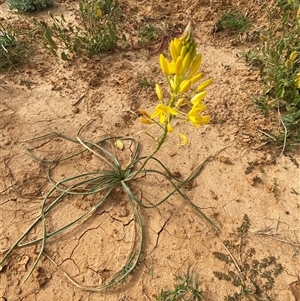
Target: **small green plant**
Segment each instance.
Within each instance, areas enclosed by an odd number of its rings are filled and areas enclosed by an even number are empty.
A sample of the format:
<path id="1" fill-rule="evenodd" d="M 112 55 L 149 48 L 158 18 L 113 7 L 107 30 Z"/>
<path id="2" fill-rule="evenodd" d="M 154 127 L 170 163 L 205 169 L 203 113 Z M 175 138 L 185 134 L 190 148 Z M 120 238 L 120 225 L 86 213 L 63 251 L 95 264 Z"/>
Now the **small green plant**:
<path id="1" fill-rule="evenodd" d="M 260 69 L 265 86 L 262 95 L 255 99 L 255 103 L 266 112 L 273 110 L 278 111 L 282 125 L 282 130 L 279 135 L 275 134 L 271 135 L 277 140 L 283 142 L 285 147 L 287 140 L 291 142 L 296 141 L 300 141 L 300 48 L 300 11 L 298 1 L 285 1 L 285 5 L 278 5 L 281 9 L 281 19 L 278 27 L 273 11 L 269 11 L 269 26 L 266 34 L 261 34 L 261 45 L 253 48 L 243 55 L 248 63 L 252 64 Z"/>
<path id="2" fill-rule="evenodd" d="M 160 55 L 159 60 L 161 69 L 168 86 L 168 96 L 164 97 L 162 87 L 157 83 L 155 88 L 159 102 L 150 116 L 145 110 L 141 110 L 141 122 L 149 125 L 155 124 L 160 130 L 159 136 L 155 137 L 144 131 L 142 131 L 155 141 L 155 148 L 146 156 L 140 156 L 141 145 L 136 139 L 129 137 L 116 137 L 109 135 L 98 141 L 91 141 L 84 138 L 82 134 L 84 126 L 79 130 L 75 139 L 56 133 L 51 133 L 32 139 L 28 143 L 45 144 L 54 140 L 53 137 L 79 145 L 83 148 L 75 154 L 69 154 L 64 157 L 59 153 L 58 157 L 42 158 L 35 153 L 39 147 L 27 148 L 28 153 L 38 160 L 49 164 L 48 177 L 53 187 L 45 194 L 40 209 L 40 213 L 28 228 L 6 252 L 0 263 L 0 267 L 15 249 L 32 245 L 40 245 L 39 253 L 33 262 L 24 281 L 30 276 L 44 253 L 48 240 L 92 217 L 96 210 L 112 197 L 115 191 L 118 195 L 118 202 L 123 196 L 127 199 L 134 215 L 135 231 L 126 262 L 122 262 L 122 266 L 113 271 L 107 281 L 102 283 L 98 286 L 92 287 L 79 283 L 64 271 L 67 278 L 74 284 L 86 290 L 99 291 L 111 287 L 125 279 L 137 265 L 142 252 L 144 237 L 142 218 L 138 208 L 155 208 L 177 193 L 182 198 L 215 230 L 219 230 L 214 224 L 189 198 L 182 189 L 186 183 L 190 182 L 197 178 L 206 162 L 210 159 L 212 155 L 201 163 L 183 180 L 177 179 L 164 163 L 155 156 L 165 143 L 172 132 L 176 133 L 182 145 L 187 145 L 188 139 L 183 133 L 174 130 L 189 122 L 197 128 L 209 122 L 209 116 L 202 116 L 207 107 L 202 102 L 206 95 L 206 87 L 212 83 L 211 78 L 200 83 L 204 74 L 198 70 L 201 64 L 202 55 L 197 53 L 197 47 L 190 24 L 189 24 L 182 36 L 171 41 L 170 46 L 170 56 Z M 49 229 L 47 219 L 52 218 L 53 210 L 59 204 L 63 205 L 65 200 L 70 201 L 76 200 L 79 196 L 84 197 L 93 196 L 95 203 L 83 213 L 70 222 L 66 222 L 55 229 Z M 86 171 L 58 180 L 53 179 L 53 170 L 68 160 L 84 156 L 87 153 L 92 153 L 101 163 L 101 167 L 96 170 Z M 172 189 L 165 193 L 159 191 L 158 198 L 147 202 L 142 194 L 135 195 L 133 188 L 139 180 L 145 181 L 154 178 L 160 183 L 167 181 Z M 201 295 L 196 282 L 191 282 L 190 274 L 183 282 L 183 288 L 192 291 L 199 299 Z M 41 233 L 38 238 L 30 239 L 30 233 L 38 227 Z M 125 149 L 129 150 L 124 164 L 125 153 L 120 156 L 123 160 L 119 159 L 116 153 Z"/>
<path id="3" fill-rule="evenodd" d="M 251 296 L 257 300 L 272 300 L 271 296 L 269 295 L 275 283 L 275 279 L 283 270 L 281 264 L 277 263 L 276 257 L 270 256 L 258 260 L 254 258 L 256 251 L 254 247 L 247 248 L 248 240 L 247 236 L 250 226 L 250 222 L 248 216 L 244 215 L 243 221 L 240 227 L 238 227 L 234 236 L 231 240 L 227 240 L 222 243 L 227 251 L 227 254 L 220 252 L 213 252 L 213 255 L 219 260 L 225 262 L 228 266 L 228 272 L 222 272 L 214 271 L 213 274 L 217 279 L 229 282 L 235 287 L 239 288 L 239 290 L 224 298 L 225 301 L 234 301 L 247 300 L 247 296 Z"/>
<path id="4" fill-rule="evenodd" d="M 146 88 L 150 87 L 153 88 L 154 86 L 154 84 L 149 81 L 145 76 L 143 77 L 138 81 L 138 85 L 142 88 Z"/>
<path id="5" fill-rule="evenodd" d="M 216 31 L 224 30 L 226 29 L 231 31 L 235 33 L 235 34 L 239 34 L 244 32 L 251 27 L 251 24 L 249 19 L 243 15 L 239 9 L 237 7 L 237 9 L 226 12 L 222 14 L 217 23 L 216 27 Z"/>
<path id="6" fill-rule="evenodd" d="M 79 18 L 80 20 L 78 24 L 68 25 L 62 13 L 60 17 L 56 17 L 51 13 L 49 13 L 51 20 L 50 24 L 34 19 L 34 23 L 38 25 L 44 34 L 44 45 L 54 56 L 59 56 L 64 60 L 69 59 L 71 55 L 80 55 L 84 49 L 88 56 L 95 55 L 99 56 L 103 53 L 113 50 L 118 40 L 116 22 L 119 12 L 113 0 L 108 1 L 98 0 L 80 0 L 79 5 Z"/>
<path id="7" fill-rule="evenodd" d="M 174 279 L 176 282 L 176 284 L 174 284 L 174 289 L 172 290 L 167 291 L 163 290 L 161 291 L 160 295 L 156 296 L 156 300 L 159 301 L 196 301 L 203 300 L 204 298 L 202 294 L 201 288 L 199 288 L 199 286 L 198 275 L 196 275 L 190 274 L 190 273 L 189 269 L 185 276 L 183 276 L 175 275 Z"/>
<path id="8" fill-rule="evenodd" d="M 52 6 L 54 2 L 53 0 L 8 0 L 8 3 L 9 9 L 15 9 L 21 12 L 27 12 L 38 11 Z"/>
<path id="9" fill-rule="evenodd" d="M 139 37 L 139 44 L 143 45 L 153 41 L 157 39 L 158 37 L 156 32 L 157 30 L 155 26 L 150 24 L 148 24 L 141 27 L 138 33 Z"/>
<path id="10" fill-rule="evenodd" d="M 0 21 L 0 70 L 4 70 L 23 61 L 25 57 L 26 57 L 28 53 L 28 49 L 26 44 L 24 40 L 18 38 L 18 35 L 15 27 L 11 24 L 5 24 Z"/>

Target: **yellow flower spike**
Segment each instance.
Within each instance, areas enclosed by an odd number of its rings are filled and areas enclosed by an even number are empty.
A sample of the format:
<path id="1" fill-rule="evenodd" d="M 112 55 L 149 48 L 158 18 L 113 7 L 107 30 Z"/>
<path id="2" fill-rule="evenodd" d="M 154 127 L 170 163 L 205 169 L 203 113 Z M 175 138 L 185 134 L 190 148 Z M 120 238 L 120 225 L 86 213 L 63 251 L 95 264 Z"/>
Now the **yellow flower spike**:
<path id="1" fill-rule="evenodd" d="M 170 74 L 169 69 L 169 63 L 163 54 L 160 54 L 159 59 L 160 66 L 162 70 L 163 73 L 167 75 L 168 74 Z"/>
<path id="2" fill-rule="evenodd" d="M 163 94 L 161 86 L 158 84 L 156 84 L 155 89 L 158 99 L 161 101 L 163 100 Z"/>
<path id="3" fill-rule="evenodd" d="M 153 119 L 157 117 L 158 115 L 159 119 L 159 122 L 162 124 L 164 124 L 169 114 L 170 115 L 178 115 L 178 112 L 174 109 L 170 107 L 163 104 L 158 104 L 155 109 L 155 111 L 151 114 L 150 118 Z"/>
<path id="4" fill-rule="evenodd" d="M 202 55 L 200 54 L 198 54 L 195 58 L 191 65 L 190 71 L 188 77 L 191 77 L 195 75 L 195 74 L 198 70 L 201 64 L 202 60 Z"/>
<path id="5" fill-rule="evenodd" d="M 199 73 L 195 75 L 191 78 L 191 83 L 194 84 L 200 80 L 203 76 L 203 75 L 202 71 L 201 73 Z"/>
<path id="6" fill-rule="evenodd" d="M 188 90 L 190 89 L 191 85 L 191 80 L 187 79 L 189 80 L 185 80 L 180 84 L 179 91 L 180 93 L 184 93 Z"/>
<path id="7" fill-rule="evenodd" d="M 188 140 L 186 136 L 187 135 L 185 135 L 181 133 L 179 133 L 179 137 L 181 141 L 182 146 L 183 145 L 187 145 L 188 144 Z"/>
<path id="8" fill-rule="evenodd" d="M 212 79 L 209 79 L 205 81 L 197 87 L 196 92 L 200 92 L 202 91 L 212 83 Z"/>
<path id="9" fill-rule="evenodd" d="M 194 105 L 196 105 L 200 104 L 201 101 L 205 98 L 207 93 L 205 92 L 207 91 L 203 91 L 197 94 L 191 99 L 191 103 Z"/>
<path id="10" fill-rule="evenodd" d="M 185 98 L 182 98 L 178 99 L 178 100 L 175 105 L 175 108 L 178 108 L 184 105 L 185 103 L 186 98 L 185 100 Z"/>

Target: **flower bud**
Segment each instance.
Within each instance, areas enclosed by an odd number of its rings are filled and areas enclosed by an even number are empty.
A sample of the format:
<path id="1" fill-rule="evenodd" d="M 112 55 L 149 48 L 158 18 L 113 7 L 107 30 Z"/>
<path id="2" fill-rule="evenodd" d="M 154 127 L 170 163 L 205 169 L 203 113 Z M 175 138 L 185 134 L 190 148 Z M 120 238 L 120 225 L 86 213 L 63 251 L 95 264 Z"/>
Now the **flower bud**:
<path id="1" fill-rule="evenodd" d="M 191 103 L 194 105 L 196 105 L 196 106 L 200 104 L 200 102 L 204 99 L 206 95 L 206 91 L 203 91 L 197 94 L 191 99 Z"/>
<path id="2" fill-rule="evenodd" d="M 202 91 L 212 83 L 212 79 L 209 79 L 205 81 L 197 87 L 196 92 L 200 92 Z"/>
<path id="3" fill-rule="evenodd" d="M 163 94 L 161 86 L 158 84 L 156 84 L 155 88 L 158 99 L 161 101 L 163 100 Z"/>
<path id="4" fill-rule="evenodd" d="M 162 71 L 164 74 L 168 74 L 170 73 L 169 70 L 168 62 L 164 55 L 162 54 L 160 54 L 159 59 L 160 66 L 162 70 Z"/>
<path id="5" fill-rule="evenodd" d="M 182 98 L 178 99 L 178 100 L 175 105 L 175 108 L 178 108 L 185 104 L 185 98 Z"/>
<path id="6" fill-rule="evenodd" d="M 202 55 L 200 54 L 198 54 L 193 61 L 191 65 L 190 71 L 189 73 L 189 77 L 192 77 L 198 70 L 201 64 L 202 60 Z"/>
<path id="7" fill-rule="evenodd" d="M 203 75 L 202 71 L 201 73 L 199 73 L 195 75 L 191 78 L 191 83 L 194 84 L 200 80 L 203 76 Z"/>
<path id="8" fill-rule="evenodd" d="M 187 79 L 189 80 L 184 80 L 181 84 L 179 88 L 179 92 L 181 93 L 185 93 L 191 86 L 191 80 Z"/>

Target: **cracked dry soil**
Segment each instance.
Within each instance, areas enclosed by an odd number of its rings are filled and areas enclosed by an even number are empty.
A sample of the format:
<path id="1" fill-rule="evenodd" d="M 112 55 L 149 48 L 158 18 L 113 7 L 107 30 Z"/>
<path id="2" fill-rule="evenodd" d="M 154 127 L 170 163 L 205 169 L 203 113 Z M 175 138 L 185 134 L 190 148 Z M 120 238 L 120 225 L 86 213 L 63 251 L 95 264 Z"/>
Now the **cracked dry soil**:
<path id="1" fill-rule="evenodd" d="M 300 261 L 299 257 L 300 235 L 300 218 L 299 183 L 299 152 L 280 154 L 280 150 L 267 142 L 262 132 L 277 131 L 280 126 L 276 115 L 263 116 L 255 107 L 251 100 L 251 95 L 257 95 L 263 90 L 259 73 L 237 58 L 237 54 L 256 42 L 257 33 L 267 25 L 265 7 L 272 4 L 266 1 L 179 1 L 120 1 L 123 14 L 132 18 L 132 24 L 154 23 L 159 29 L 177 24 L 183 28 L 189 20 L 193 21 L 196 39 L 204 58 L 202 67 L 206 77 L 212 77 L 214 81 L 208 91 L 206 102 L 212 123 L 197 130 L 187 125 L 184 129 L 190 141 L 187 147 L 178 147 L 176 137 L 171 137 L 158 155 L 172 171 L 185 176 L 208 156 L 224 146 L 229 146 L 206 164 L 199 176 L 185 191 L 192 201 L 221 229 L 220 237 L 223 241 L 231 239 L 246 213 L 251 221 L 247 245 L 256 249 L 255 259 L 274 256 L 284 269 L 276 279 L 271 294 L 277 301 L 300 301 Z M 28 155 L 22 146 L 25 140 L 50 132 L 59 132 L 74 138 L 78 129 L 89 120 L 95 120 L 85 128 L 85 135 L 94 141 L 107 134 L 133 136 L 141 141 L 143 154 L 147 154 L 155 146 L 149 137 L 137 133 L 146 128 L 139 121 L 135 113 L 139 109 L 152 110 L 157 101 L 153 88 L 140 86 L 141 79 L 145 78 L 152 83 L 164 83 L 158 64 L 158 56 L 154 49 L 143 48 L 137 51 L 117 51 L 98 60 L 80 58 L 67 62 L 56 61 L 44 50 L 39 48 L 26 64 L 1 75 L 1 81 L 8 89 L 0 88 L 0 192 L 0 241 L 1 251 L 9 248 L 39 213 L 42 199 L 51 186 L 47 179 L 47 165 L 38 162 Z M 189 267 L 198 275 L 204 299 L 210 301 L 220 300 L 238 290 L 227 282 L 214 277 L 213 271 L 228 271 L 228 266 L 216 259 L 212 252 L 226 252 L 212 230 L 179 195 L 175 195 L 156 209 L 140 210 L 145 230 L 144 250 L 138 266 L 123 283 L 109 290 L 98 293 L 85 291 L 75 286 L 66 279 L 63 270 L 83 285 L 96 286 L 104 282 L 126 261 L 135 225 L 132 210 L 120 189 L 89 219 L 49 242 L 45 253 L 34 272 L 22 287 L 20 285 L 39 251 L 39 245 L 15 250 L 5 263 L 0 274 L 0 295 L 2 301 L 57 300 L 91 301 L 110 300 L 153 300 L 163 290 L 173 289 L 174 274 L 184 275 Z M 235 36 L 227 32 L 212 33 L 219 16 L 224 10 L 237 6 L 253 20 L 253 34 L 239 37 L 242 43 L 236 43 Z M 47 221 L 48 229 L 54 229 L 77 216 L 95 204 L 95 197 L 78 197 L 74 203 L 68 200 L 60 204 Z M 83 155 L 60 166 L 53 176 L 60 180 L 75 173 L 102 168 L 95 155 Z M 42 156 L 69 154 L 76 150 L 73 144 L 59 138 L 24 143 Z M 166 182 L 151 178 L 146 182 L 140 179 L 134 192 L 143 196 L 143 200 L 159 200 L 170 188 Z M 76 2 L 58 1 L 52 9 L 53 14 L 63 13 L 67 16 L 73 15 Z M 2 2 L 0 10 L 6 18 L 13 16 Z M 29 238 L 39 237 L 41 229 L 35 229 Z M 34 16 L 46 18 L 47 12 L 40 12 Z M 128 148 L 123 151 L 116 150 L 118 156 L 123 157 Z"/>

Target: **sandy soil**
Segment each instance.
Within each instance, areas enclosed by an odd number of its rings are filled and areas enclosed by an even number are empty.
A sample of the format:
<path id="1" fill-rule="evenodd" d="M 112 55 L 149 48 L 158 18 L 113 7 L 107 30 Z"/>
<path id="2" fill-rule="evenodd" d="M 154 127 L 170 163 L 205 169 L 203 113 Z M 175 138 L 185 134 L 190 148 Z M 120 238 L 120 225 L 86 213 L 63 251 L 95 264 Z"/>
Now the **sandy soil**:
<path id="1" fill-rule="evenodd" d="M 237 54 L 256 42 L 257 35 L 266 25 L 265 1 L 183 1 L 175 4 L 170 1 L 127 1 L 121 2 L 122 13 L 129 15 L 134 6 L 133 22 L 151 22 L 160 28 L 176 24 L 182 28 L 192 19 L 199 51 L 203 54 L 203 68 L 206 78 L 212 77 L 214 82 L 208 89 L 207 105 L 211 123 L 198 129 L 187 126 L 183 129 L 189 138 L 189 146 L 179 148 L 176 135 L 172 136 L 157 155 L 172 171 L 186 176 L 209 155 L 227 146 L 204 166 L 198 178 L 185 188 L 185 194 L 221 229 L 218 238 L 208 224 L 177 194 L 155 209 L 139 209 L 145 230 L 145 238 L 143 252 L 138 266 L 122 284 L 101 292 L 89 292 L 75 286 L 65 277 L 64 271 L 85 286 L 97 286 L 103 284 L 125 261 L 131 245 L 134 217 L 129 203 L 120 190 L 115 192 L 109 202 L 97 210 L 91 218 L 49 242 L 45 253 L 34 272 L 21 288 L 21 283 L 38 253 L 40 245 L 15 250 L 3 266 L 0 275 L 0 295 L 3 301 L 28 300 L 145 300 L 154 300 L 161 291 L 173 289 L 174 274 L 184 275 L 189 268 L 199 275 L 199 283 L 205 300 L 221 300 L 240 289 L 214 276 L 213 271 L 227 272 L 230 267 L 214 256 L 213 251 L 228 254 L 222 242 L 232 239 L 246 214 L 251 221 L 246 248 L 255 248 L 254 259 L 260 260 L 272 255 L 283 269 L 269 294 L 276 300 L 289 301 L 300 301 L 300 271 L 299 248 L 300 244 L 299 151 L 281 153 L 281 148 L 270 144 L 262 132 L 278 131 L 280 124 L 276 115 L 263 116 L 251 100 L 251 96 L 260 94 L 262 87 L 259 72 L 246 65 L 243 60 L 237 58 Z M 157 102 L 154 88 L 141 85 L 141 79 L 145 78 L 152 83 L 165 83 L 158 62 L 157 44 L 154 48 L 129 51 L 117 51 L 100 59 L 79 58 L 66 62 L 56 60 L 40 47 L 26 64 L 1 75 L 0 98 L 0 192 L 0 232 L 0 250 L 8 249 L 39 214 L 43 197 L 51 187 L 47 179 L 47 165 L 37 161 L 28 154 L 23 146 L 28 147 L 41 157 L 53 157 L 73 153 L 79 147 L 61 138 L 24 142 L 28 139 L 52 132 L 58 132 L 74 138 L 81 126 L 92 120 L 84 129 L 84 137 L 96 141 L 105 135 L 132 136 L 141 142 L 143 154 L 147 154 L 156 145 L 149 137 L 138 132 L 144 130 L 155 131 L 140 123 L 137 114 L 139 109 L 152 110 Z M 212 33 L 217 20 L 224 9 L 236 5 L 253 20 L 252 32 L 240 37 L 242 43 L 237 43 L 234 35 L 224 32 Z M 52 230 L 82 213 L 97 202 L 94 197 L 78 197 L 75 201 L 67 200 L 59 205 L 48 220 L 48 227 Z M 95 155 L 81 155 L 62 164 L 55 170 L 54 177 L 58 180 L 76 173 L 96 170 L 102 166 Z M 137 181 L 134 192 L 146 200 L 158 200 L 170 190 L 169 185 L 160 179 L 149 178 Z M 54 14 L 73 15 L 75 2 L 59 2 L 52 10 Z M 125 160 L 129 148 L 126 144 L 123 151 L 115 149 L 116 154 Z M 236 248 L 238 260 L 248 261 L 237 243 Z M 11 16 L 4 2 L 0 9 L 7 18 Z M 42 229 L 38 228 L 31 233 L 31 238 L 39 237 Z M 46 17 L 46 13 L 38 13 L 36 17 Z M 242 300 L 259 300 L 249 296 Z"/>

